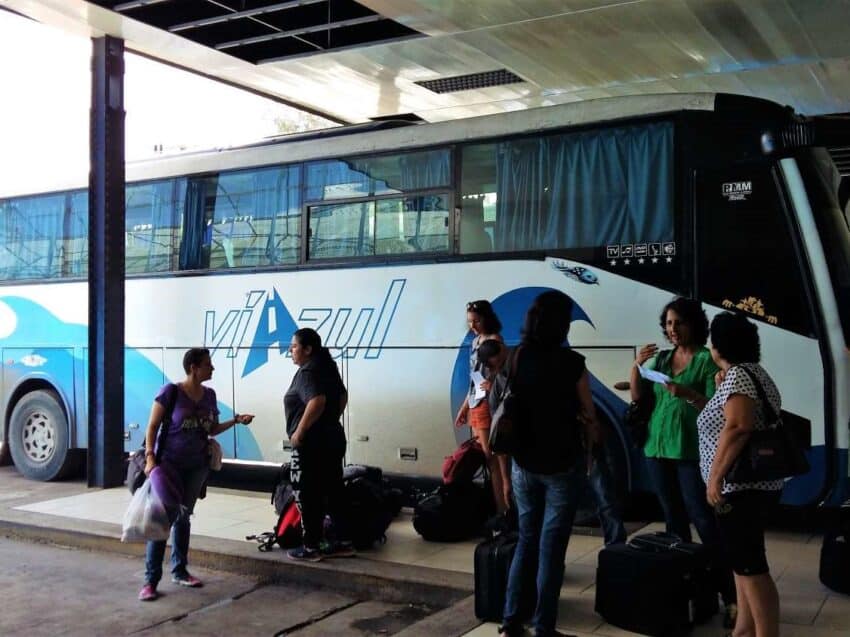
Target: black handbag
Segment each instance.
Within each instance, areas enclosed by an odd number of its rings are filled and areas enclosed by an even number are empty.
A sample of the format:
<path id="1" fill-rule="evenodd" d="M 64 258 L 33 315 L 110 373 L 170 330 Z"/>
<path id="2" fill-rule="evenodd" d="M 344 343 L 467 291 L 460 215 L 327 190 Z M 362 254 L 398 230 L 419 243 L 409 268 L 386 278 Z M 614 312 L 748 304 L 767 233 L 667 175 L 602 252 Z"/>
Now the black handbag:
<path id="1" fill-rule="evenodd" d="M 655 406 L 655 396 L 651 381 L 640 381 L 643 385 L 640 400 L 630 402 L 624 415 L 624 423 L 630 435 L 634 448 L 642 448 L 646 443 L 648 436 L 648 424 Z M 656 369 L 659 369 L 670 360 L 673 350 L 665 350 L 658 353 L 656 361 Z"/>
<path id="2" fill-rule="evenodd" d="M 517 431 L 519 415 L 517 396 L 513 393 L 512 385 L 522 346 L 520 345 L 511 355 L 508 361 L 508 377 L 499 403 L 492 416 L 489 439 L 489 445 L 492 452 L 499 454 L 514 454 L 518 447 Z"/>
<path id="3" fill-rule="evenodd" d="M 755 429 L 734 461 L 724 480 L 729 483 L 750 483 L 764 481 L 779 480 L 808 473 L 810 466 L 802 446 L 796 438 L 791 428 L 783 422 L 781 415 L 777 414 L 770 403 L 761 384 L 752 372 L 744 367 L 739 366 L 752 380 L 764 409 L 767 425 L 764 429 Z"/>

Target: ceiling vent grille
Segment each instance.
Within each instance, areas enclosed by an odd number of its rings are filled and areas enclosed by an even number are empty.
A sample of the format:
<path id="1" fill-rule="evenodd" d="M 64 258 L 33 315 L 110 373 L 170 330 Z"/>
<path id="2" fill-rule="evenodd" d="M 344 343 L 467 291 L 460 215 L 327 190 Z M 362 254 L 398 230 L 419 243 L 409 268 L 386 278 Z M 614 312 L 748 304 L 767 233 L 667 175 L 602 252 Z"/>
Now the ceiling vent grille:
<path id="1" fill-rule="evenodd" d="M 417 81 L 416 84 L 433 92 L 439 94 L 479 89 L 524 82 L 524 80 L 515 74 L 505 69 L 476 73 L 433 80 Z"/>

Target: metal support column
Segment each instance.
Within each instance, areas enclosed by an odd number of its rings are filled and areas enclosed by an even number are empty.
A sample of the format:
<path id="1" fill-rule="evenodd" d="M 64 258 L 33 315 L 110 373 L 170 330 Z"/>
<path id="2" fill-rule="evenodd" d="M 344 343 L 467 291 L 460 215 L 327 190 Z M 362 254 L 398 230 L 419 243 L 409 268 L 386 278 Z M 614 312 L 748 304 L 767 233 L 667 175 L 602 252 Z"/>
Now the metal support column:
<path id="1" fill-rule="evenodd" d="M 88 409 L 88 486 L 109 487 L 121 485 L 124 479 L 123 444 L 124 402 L 124 345 L 125 209 L 124 130 L 125 116 L 123 100 L 124 40 L 106 36 L 93 39 L 92 68 L 92 93 L 90 131 L 89 222 L 89 270 Z"/>

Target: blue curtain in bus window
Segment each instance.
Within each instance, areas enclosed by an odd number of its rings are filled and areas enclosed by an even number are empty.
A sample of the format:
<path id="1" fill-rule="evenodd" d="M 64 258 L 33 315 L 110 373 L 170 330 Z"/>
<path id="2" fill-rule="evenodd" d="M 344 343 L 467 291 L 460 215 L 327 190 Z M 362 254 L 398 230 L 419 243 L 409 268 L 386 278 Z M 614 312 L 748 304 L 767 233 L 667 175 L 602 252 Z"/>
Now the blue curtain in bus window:
<path id="1" fill-rule="evenodd" d="M 419 190 L 446 187 L 451 183 L 451 156 L 447 148 L 437 150 L 405 154 L 399 158 L 399 187 L 405 191 Z"/>
<path id="2" fill-rule="evenodd" d="M 209 256 L 209 249 L 211 238 L 211 221 L 207 222 L 205 207 L 208 182 L 212 182 L 210 186 L 215 187 L 215 178 L 205 179 L 189 179 L 186 187 L 184 221 L 183 226 L 183 235 L 180 243 L 179 258 L 179 270 L 186 270 L 201 269 L 207 267 Z"/>
<path id="3" fill-rule="evenodd" d="M 314 162 L 307 164 L 307 201 L 317 201 L 346 198 L 358 198 L 445 187 L 450 184 L 451 172 L 450 152 L 446 149 L 351 159 L 343 161 L 332 161 Z"/>
<path id="4" fill-rule="evenodd" d="M 63 224 L 66 204 L 66 194 L 60 194 L 8 200 L 2 206 L 2 221 L 0 227 L 4 249 L 0 255 L 0 272 L 4 279 L 39 279 L 59 277 L 61 272 Z"/>
<path id="5" fill-rule="evenodd" d="M 591 248 L 608 244 L 657 242 L 673 240 L 673 131 L 670 123 L 656 123 L 499 143 L 497 165 L 498 194 L 495 229 L 496 250 L 521 250 Z"/>
<path id="6" fill-rule="evenodd" d="M 210 247 L 210 268 L 258 267 L 278 263 L 296 263 L 299 253 L 300 206 L 300 168 L 296 166 L 224 173 L 218 177 L 212 221 L 212 243 Z M 282 236 L 278 236 L 278 225 Z"/>
<path id="7" fill-rule="evenodd" d="M 298 263 L 300 256 L 301 232 L 301 191 L 300 166 L 295 165 L 272 171 L 260 171 L 255 174 L 256 208 L 262 217 L 269 220 L 270 225 L 265 244 L 265 253 L 267 264 L 289 264 Z"/>

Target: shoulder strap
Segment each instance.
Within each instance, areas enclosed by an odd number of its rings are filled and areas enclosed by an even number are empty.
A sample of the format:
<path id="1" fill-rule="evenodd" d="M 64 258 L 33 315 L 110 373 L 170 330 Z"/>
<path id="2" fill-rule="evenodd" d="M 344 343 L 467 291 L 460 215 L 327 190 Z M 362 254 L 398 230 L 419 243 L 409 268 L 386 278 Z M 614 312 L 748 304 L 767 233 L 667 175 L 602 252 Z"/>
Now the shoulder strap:
<path id="1" fill-rule="evenodd" d="M 660 367 L 667 365 L 671 361 L 674 349 L 667 350 L 663 350 L 659 352 L 656 358 L 656 366 L 655 368 L 657 371 L 661 371 Z"/>
<path id="2" fill-rule="evenodd" d="M 765 411 L 765 414 L 768 420 L 767 426 L 779 421 L 778 420 L 776 412 L 768 399 L 761 383 L 753 372 L 752 372 L 743 365 L 738 365 L 737 368 L 742 370 L 752 381 L 755 386 L 757 393 Z"/>
<path id="3" fill-rule="evenodd" d="M 508 373 L 505 388 L 505 392 L 509 386 L 510 387 L 515 376 L 516 370 L 518 367 L 519 353 L 523 346 L 521 343 L 511 353 L 507 362 L 507 369 Z"/>
<path id="4" fill-rule="evenodd" d="M 159 428 L 159 437 L 156 454 L 156 461 L 159 465 L 171 423 L 172 414 L 174 410 L 179 389 L 176 383 L 171 383 L 167 394 L 166 395 L 165 412 Z"/>

